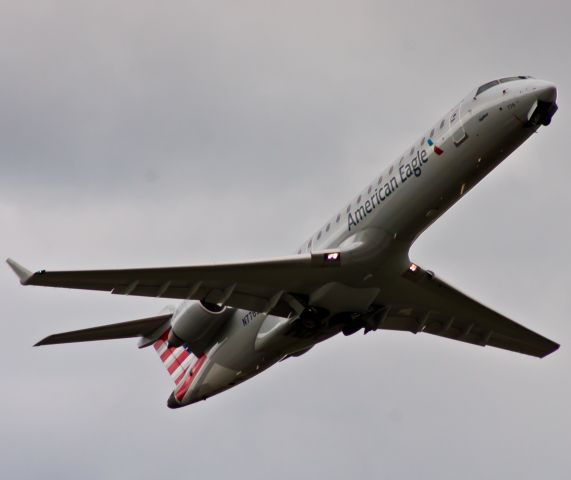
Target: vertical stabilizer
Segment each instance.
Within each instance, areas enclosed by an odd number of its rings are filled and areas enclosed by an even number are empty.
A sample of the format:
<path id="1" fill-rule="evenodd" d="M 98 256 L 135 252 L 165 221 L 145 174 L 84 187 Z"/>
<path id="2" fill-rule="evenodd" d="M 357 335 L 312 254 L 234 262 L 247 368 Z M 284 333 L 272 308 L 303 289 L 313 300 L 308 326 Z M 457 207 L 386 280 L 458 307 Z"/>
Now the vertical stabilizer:
<path id="1" fill-rule="evenodd" d="M 161 336 L 153 345 L 162 362 L 176 385 L 179 386 L 189 368 L 195 363 L 197 358 L 188 348 L 187 344 L 177 347 L 169 347 L 167 341 L 170 328 L 161 335 Z"/>

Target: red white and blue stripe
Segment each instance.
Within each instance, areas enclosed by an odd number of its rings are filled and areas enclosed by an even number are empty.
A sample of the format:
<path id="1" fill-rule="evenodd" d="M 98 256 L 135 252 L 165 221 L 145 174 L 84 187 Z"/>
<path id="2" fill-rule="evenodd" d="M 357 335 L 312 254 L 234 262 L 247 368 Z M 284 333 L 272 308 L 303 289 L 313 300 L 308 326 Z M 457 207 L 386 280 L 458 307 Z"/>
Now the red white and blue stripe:
<path id="1" fill-rule="evenodd" d="M 168 344 L 169 329 L 161 335 L 161 336 L 153 345 L 162 362 L 176 385 L 175 396 L 178 401 L 182 401 L 185 395 L 190 388 L 194 379 L 205 362 L 207 358 L 203 353 L 199 358 L 191 352 L 186 344 L 178 347 L 170 347 Z"/>

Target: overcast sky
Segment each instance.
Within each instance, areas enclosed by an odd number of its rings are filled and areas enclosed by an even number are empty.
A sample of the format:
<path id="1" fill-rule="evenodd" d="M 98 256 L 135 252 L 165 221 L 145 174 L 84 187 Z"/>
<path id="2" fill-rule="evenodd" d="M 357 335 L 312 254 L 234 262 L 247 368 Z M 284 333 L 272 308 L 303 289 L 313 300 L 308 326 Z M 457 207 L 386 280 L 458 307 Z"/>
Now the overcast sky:
<path id="1" fill-rule="evenodd" d="M 62 1 L 14 2 L 0 2 L 0 253 L 33 268 L 62 269 L 179 265 L 288 254 L 471 89 L 495 77 L 528 74 L 557 83 L 560 109 L 551 125 L 534 136 L 429 229 L 412 249 L 412 258 L 484 303 L 563 345 L 560 350 L 544 360 L 422 335 L 393 332 L 337 337 L 209 401 L 174 411 L 165 406 L 172 382 L 151 350 L 138 351 L 134 340 L 37 348 L 31 345 L 48 334 L 156 314 L 171 301 L 116 297 L 104 293 L 21 287 L 7 266 L 0 270 L 3 347 L 0 354 L 0 477 L 5 478 L 247 478 L 251 479 L 332 478 L 434 479 L 537 478 L 567 479 L 571 476 L 570 295 L 571 235 L 568 144 L 571 80 L 568 1 L 286 1 Z"/>

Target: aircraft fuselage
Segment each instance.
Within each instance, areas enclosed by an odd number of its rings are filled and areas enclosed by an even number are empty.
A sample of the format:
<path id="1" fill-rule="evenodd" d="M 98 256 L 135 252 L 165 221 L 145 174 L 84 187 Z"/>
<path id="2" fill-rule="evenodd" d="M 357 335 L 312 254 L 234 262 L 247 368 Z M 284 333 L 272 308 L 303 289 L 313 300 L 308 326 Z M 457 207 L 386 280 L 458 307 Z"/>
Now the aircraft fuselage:
<path id="1" fill-rule="evenodd" d="M 481 92 L 474 90 L 429 128 L 394 161 L 299 248 L 298 254 L 336 249 L 349 251 L 358 260 L 350 271 L 345 271 L 341 288 L 356 288 L 379 292 L 375 298 L 375 304 L 390 304 L 393 297 L 398 295 L 398 278 L 410 265 L 407 252 L 419 235 L 537 130 L 540 123 L 548 124 L 552 114 L 547 106 L 555 102 L 556 90 L 552 83 L 525 77 L 499 82 Z M 252 311 L 236 309 L 217 342 L 206 353 L 207 358 L 182 400 L 170 399 L 169 406 L 178 407 L 204 399 L 240 383 L 290 355 L 302 354 L 316 344 L 340 332 L 350 319 L 338 314 L 297 319 L 297 325 L 285 325 L 283 318 Z M 298 328 L 298 335 L 291 335 L 292 328 Z"/>

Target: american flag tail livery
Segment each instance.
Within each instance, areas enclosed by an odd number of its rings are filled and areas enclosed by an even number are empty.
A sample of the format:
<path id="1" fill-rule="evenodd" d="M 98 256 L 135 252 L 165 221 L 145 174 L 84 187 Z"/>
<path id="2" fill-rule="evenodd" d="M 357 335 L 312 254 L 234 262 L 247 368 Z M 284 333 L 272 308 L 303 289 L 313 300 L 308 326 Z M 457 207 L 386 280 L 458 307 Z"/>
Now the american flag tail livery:
<path id="1" fill-rule="evenodd" d="M 175 384 L 175 390 L 172 395 L 180 402 L 188 391 L 196 375 L 206 359 L 206 355 L 202 354 L 198 357 L 191 352 L 187 344 L 182 345 L 177 347 L 169 346 L 168 341 L 168 337 L 171 330 L 170 328 L 163 333 L 159 339 L 154 342 L 153 346 Z"/>

